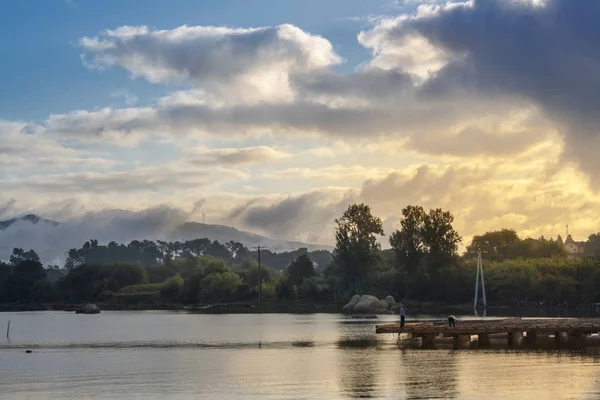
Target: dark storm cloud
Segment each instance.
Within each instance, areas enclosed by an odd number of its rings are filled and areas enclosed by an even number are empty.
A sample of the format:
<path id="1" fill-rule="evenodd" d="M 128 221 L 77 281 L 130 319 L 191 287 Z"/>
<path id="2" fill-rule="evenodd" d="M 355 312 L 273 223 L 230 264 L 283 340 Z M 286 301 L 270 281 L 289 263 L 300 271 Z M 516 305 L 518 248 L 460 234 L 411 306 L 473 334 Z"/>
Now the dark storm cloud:
<path id="1" fill-rule="evenodd" d="M 579 164 L 586 172 L 593 174 L 600 166 L 596 152 L 599 143 L 600 71 L 600 2 L 596 0 L 548 0 L 540 4 L 525 0 L 476 0 L 471 4 L 456 6 L 402 21 L 387 31 L 386 39 L 392 44 L 407 35 L 418 33 L 436 46 L 461 57 L 449 63 L 423 86 L 424 98 L 433 98 L 466 89 L 488 95 L 499 94 L 529 99 L 544 109 L 547 115 L 559 125 L 566 139 L 565 155 Z"/>

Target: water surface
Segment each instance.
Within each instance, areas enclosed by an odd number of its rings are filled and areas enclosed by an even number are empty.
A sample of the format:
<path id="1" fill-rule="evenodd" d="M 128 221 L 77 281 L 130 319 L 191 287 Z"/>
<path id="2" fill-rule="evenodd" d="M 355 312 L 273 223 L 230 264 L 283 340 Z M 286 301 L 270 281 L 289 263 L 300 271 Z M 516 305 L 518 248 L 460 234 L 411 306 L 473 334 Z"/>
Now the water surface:
<path id="1" fill-rule="evenodd" d="M 34 312 L 30 313 L 0 313 L 0 326 L 3 330 L 11 319 L 11 340 L 0 339 L 0 391 L 2 399 L 254 399 L 335 399 L 358 398 L 409 399 L 442 398 L 473 399 L 568 399 L 600 398 L 600 352 L 593 348 L 586 350 L 423 350 L 398 347 L 396 335 L 374 335 L 374 325 L 387 320 L 395 321 L 397 317 L 381 317 L 376 320 L 358 320 L 333 314 L 292 315 L 286 314 L 230 315 L 207 315 L 161 312 L 104 312 L 99 315 L 79 315 L 63 312 Z"/>

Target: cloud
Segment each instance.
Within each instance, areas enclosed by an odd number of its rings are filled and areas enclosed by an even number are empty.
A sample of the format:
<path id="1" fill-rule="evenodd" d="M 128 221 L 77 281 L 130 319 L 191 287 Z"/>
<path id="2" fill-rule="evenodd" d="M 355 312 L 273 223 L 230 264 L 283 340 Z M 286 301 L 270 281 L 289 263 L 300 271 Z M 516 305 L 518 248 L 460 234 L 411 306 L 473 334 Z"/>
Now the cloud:
<path id="1" fill-rule="evenodd" d="M 344 188 L 331 188 L 311 191 L 304 193 L 290 195 L 268 196 L 256 197 L 236 208 L 225 218 L 232 223 L 241 225 L 260 232 L 269 234 L 275 237 L 289 237 L 293 234 L 301 234 L 305 237 L 309 237 L 317 242 L 328 237 L 326 244 L 331 242 L 331 234 L 333 230 L 333 221 L 343 209 L 345 205 L 352 196 L 352 191 Z"/>
<path id="2" fill-rule="evenodd" d="M 217 183 L 224 183 L 231 179 L 247 179 L 247 175 L 240 171 L 220 168 L 192 168 L 177 162 L 162 165 L 145 167 L 122 171 L 65 173 L 61 174 L 35 176 L 30 178 L 14 180 L 10 179 L 0 181 L 0 185 L 7 191 L 21 191 L 25 190 L 41 192 L 48 194 L 65 193 L 126 193 L 163 192 L 173 190 L 185 191 L 186 189 L 213 186 Z"/>
<path id="3" fill-rule="evenodd" d="M 358 165 L 345 166 L 337 164 L 319 168 L 312 167 L 298 168 L 290 168 L 274 171 L 270 171 L 265 174 L 265 178 L 278 180 L 297 179 L 319 180 L 334 181 L 344 179 L 360 179 L 381 177 L 391 173 L 392 168 L 371 168 Z"/>
<path id="4" fill-rule="evenodd" d="M 131 105 L 136 103 L 140 100 L 139 99 L 136 95 L 125 89 L 120 89 L 111 93 L 111 97 L 123 98 L 124 101 L 126 105 Z"/>
<path id="5" fill-rule="evenodd" d="M 104 68 L 117 65 L 126 69 L 135 77 L 143 77 L 152 83 L 190 81 L 223 95 L 234 84 L 241 90 L 245 90 L 250 97 L 280 97 L 279 92 L 285 92 L 286 77 L 291 73 L 324 68 L 342 61 L 334 51 L 330 42 L 318 36 L 309 34 L 292 25 L 286 24 L 280 26 L 247 29 L 203 26 L 183 26 L 170 30 L 151 30 L 145 26 L 131 27 L 127 26 L 105 31 L 96 36 L 81 38 L 80 45 L 92 59 L 83 58 L 89 68 Z"/>
<path id="6" fill-rule="evenodd" d="M 158 31 L 145 27 L 119 27 L 79 41 L 89 68 L 121 68 L 154 84 L 177 83 L 180 89 L 144 106 L 108 107 L 55 114 L 40 122 L 0 121 L 0 197 L 4 213 L 69 204 L 65 213 L 83 202 L 91 208 L 106 201 L 132 210 L 163 203 L 178 208 L 201 203 L 219 221 L 280 237 L 296 236 L 331 244 L 333 221 L 350 202 L 365 201 L 393 228 L 406 204 L 448 208 L 457 216 L 456 225 L 463 237 L 493 229 L 515 228 L 524 235 L 555 235 L 568 222 L 580 236 L 600 228 L 595 211 L 600 201 L 579 170 L 598 180 L 598 116 L 600 52 L 598 48 L 600 4 L 589 0 L 476 0 L 461 2 L 415 1 L 402 15 L 374 19 L 356 39 L 372 56 L 365 63 L 340 71 L 341 58 L 328 40 L 290 25 L 242 29 L 190 26 Z M 138 156 L 143 142 L 168 142 L 171 147 L 150 162 Z M 267 176 L 261 164 L 280 162 Z M 108 158 L 100 147 L 109 144 L 115 153 Z"/>
<path id="7" fill-rule="evenodd" d="M 359 42 L 373 53 L 373 59 L 350 72 L 341 73 L 332 68 L 342 60 L 328 40 L 305 32 L 291 25 L 259 28 L 235 29 L 220 27 L 184 26 L 170 30 L 152 30 L 144 26 L 133 27 L 125 26 L 80 39 L 80 44 L 88 56 L 87 65 L 94 68 L 123 67 L 132 74 L 156 83 L 174 81 L 186 82 L 190 88 L 172 94 L 147 107 L 74 112 L 51 116 L 43 126 L 50 133 L 73 140 L 113 140 L 121 144 L 134 145 L 145 138 L 191 137 L 197 140 L 211 136 L 244 136 L 321 135 L 357 141 L 397 138 L 423 153 L 463 155 L 496 154 L 518 154 L 547 139 L 553 127 L 534 130 L 521 118 L 522 126 L 512 126 L 505 132 L 503 123 L 489 123 L 510 118 L 524 109 L 535 109 L 535 104 L 508 94 L 477 92 L 468 87 L 455 88 L 447 93 L 435 93 L 438 77 L 459 61 L 464 62 L 465 54 L 447 49 L 429 40 L 416 29 L 407 30 L 406 34 L 396 32 L 403 26 L 459 8 L 462 3 L 441 5 L 421 4 L 415 16 L 403 15 L 395 19 L 377 18 L 376 26 L 358 36 Z"/>
<path id="8" fill-rule="evenodd" d="M 186 162 L 195 165 L 213 166 L 216 165 L 227 165 L 231 166 L 238 165 L 245 165 L 269 162 L 282 160 L 290 157 L 290 154 L 267 146 L 255 146 L 257 147 L 235 148 L 199 149 L 186 152 L 185 157 Z"/>
<path id="9" fill-rule="evenodd" d="M 526 99 L 541 108 L 549 119 L 555 122 L 565 140 L 565 158 L 575 162 L 599 184 L 596 172 L 600 164 L 593 150 L 599 142 L 597 109 L 600 104 L 600 78 L 596 71 L 600 68 L 600 51 L 597 45 L 600 29 L 597 21 L 600 16 L 600 3 L 593 1 L 550 0 L 542 1 L 473 1 L 443 5 L 421 6 L 414 16 L 404 16 L 384 21 L 362 37 L 371 38 L 374 47 L 385 49 L 401 48 L 408 38 L 418 37 L 441 54 L 449 55 L 425 84 L 426 97 L 431 98 L 449 93 L 453 95 L 462 91 Z"/>
<path id="10" fill-rule="evenodd" d="M 0 178 L 3 174 L 14 173 L 22 173 L 40 170 L 63 170 L 75 166 L 103 170 L 117 165 L 116 161 L 100 157 L 94 153 L 63 146 L 45 135 L 41 128 L 33 124 L 0 120 Z"/>
<path id="11" fill-rule="evenodd" d="M 44 262 L 62 264 L 66 256 L 66 252 L 71 248 L 80 248 L 86 240 L 95 239 L 104 244 L 113 241 L 120 243 L 128 243 L 132 240 L 141 240 L 146 238 L 157 239 L 165 239 L 179 225 L 189 220 L 190 214 L 184 210 L 163 206 L 159 206 L 135 212 L 131 212 L 115 210 L 105 210 L 86 213 L 63 221 L 58 225 L 38 223 L 34 225 L 26 221 L 15 223 L 5 230 L 0 230 L 0 260 L 8 259 L 13 247 L 34 248 Z"/>

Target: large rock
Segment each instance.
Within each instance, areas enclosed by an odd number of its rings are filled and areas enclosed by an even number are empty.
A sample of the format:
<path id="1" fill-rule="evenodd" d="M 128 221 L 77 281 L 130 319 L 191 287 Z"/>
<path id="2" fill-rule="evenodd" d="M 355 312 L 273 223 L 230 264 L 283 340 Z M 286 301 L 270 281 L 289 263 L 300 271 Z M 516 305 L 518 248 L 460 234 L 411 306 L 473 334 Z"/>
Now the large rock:
<path id="1" fill-rule="evenodd" d="M 379 300 L 380 304 L 381 302 L 381 306 L 384 310 L 388 310 L 390 309 L 392 305 L 385 299 Z"/>
<path id="2" fill-rule="evenodd" d="M 394 300 L 393 296 L 388 295 L 385 299 L 390 305 L 390 308 L 394 307 L 396 305 L 395 298 Z"/>
<path id="3" fill-rule="evenodd" d="M 76 313 L 81 314 L 98 314 L 101 312 L 97 305 L 88 303 L 89 304 L 86 304 L 82 307 L 80 309 L 76 310 Z"/>
<path id="4" fill-rule="evenodd" d="M 388 296 L 384 299 L 381 300 L 374 296 L 370 295 L 354 295 L 350 301 L 343 307 L 342 312 L 349 314 L 370 314 L 393 313 L 392 309 L 396 303 L 392 296 Z"/>
<path id="5" fill-rule="evenodd" d="M 357 304 L 361 297 L 360 295 L 354 295 L 348 303 L 343 307 L 342 312 L 348 314 L 352 313 L 353 307 Z"/>

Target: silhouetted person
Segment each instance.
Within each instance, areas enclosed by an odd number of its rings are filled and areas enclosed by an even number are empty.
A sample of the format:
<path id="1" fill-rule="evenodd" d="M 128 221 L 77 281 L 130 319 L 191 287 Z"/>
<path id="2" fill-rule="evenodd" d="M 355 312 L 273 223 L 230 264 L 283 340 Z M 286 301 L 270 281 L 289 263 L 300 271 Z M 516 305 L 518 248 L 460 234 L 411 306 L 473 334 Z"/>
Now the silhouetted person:
<path id="1" fill-rule="evenodd" d="M 400 327 L 403 328 L 405 324 L 405 310 L 403 305 L 401 305 L 400 312 Z"/>
<path id="2" fill-rule="evenodd" d="M 448 320 L 449 324 L 449 327 L 455 327 L 456 319 L 453 315 L 449 316 Z"/>

